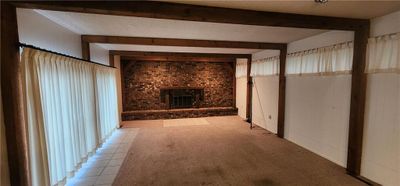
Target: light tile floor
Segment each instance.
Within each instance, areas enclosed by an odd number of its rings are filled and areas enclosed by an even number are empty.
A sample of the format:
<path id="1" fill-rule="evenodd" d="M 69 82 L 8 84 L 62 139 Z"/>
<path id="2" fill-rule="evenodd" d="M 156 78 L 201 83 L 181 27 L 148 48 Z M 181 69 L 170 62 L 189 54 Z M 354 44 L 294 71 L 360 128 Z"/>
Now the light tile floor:
<path id="1" fill-rule="evenodd" d="M 67 186 L 85 186 L 102 185 L 104 186 L 112 184 L 118 172 L 123 161 L 129 150 L 130 146 L 134 140 L 137 134 L 140 129 L 136 128 L 117 129 L 107 140 L 96 152 L 96 154 L 89 158 L 87 162 L 83 164 L 81 168 L 75 175 L 75 176 L 68 180 Z"/>

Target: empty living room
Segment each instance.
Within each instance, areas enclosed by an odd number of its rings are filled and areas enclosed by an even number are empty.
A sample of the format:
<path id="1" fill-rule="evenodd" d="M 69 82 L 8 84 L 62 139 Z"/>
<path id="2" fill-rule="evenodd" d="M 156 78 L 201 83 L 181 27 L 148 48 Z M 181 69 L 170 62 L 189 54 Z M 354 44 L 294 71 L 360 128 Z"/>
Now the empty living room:
<path id="1" fill-rule="evenodd" d="M 0 126 L 0 186 L 130 186 L 231 185 L 256 186 L 301 185 L 308 186 L 369 185 L 400 186 L 400 1 L 279 0 L 192 0 L 186 1 L 162 0 L 158 1 L 1 1 Z"/>

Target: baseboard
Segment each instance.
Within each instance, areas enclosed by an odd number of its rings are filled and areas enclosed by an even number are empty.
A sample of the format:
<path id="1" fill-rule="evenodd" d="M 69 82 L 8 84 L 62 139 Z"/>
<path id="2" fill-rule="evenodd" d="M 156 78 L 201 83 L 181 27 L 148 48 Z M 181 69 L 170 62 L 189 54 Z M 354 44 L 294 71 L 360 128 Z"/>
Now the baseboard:
<path id="1" fill-rule="evenodd" d="M 360 175 L 355 175 L 348 173 L 349 175 L 369 185 L 374 186 L 382 186 L 382 185 L 371 180 L 367 178 Z"/>

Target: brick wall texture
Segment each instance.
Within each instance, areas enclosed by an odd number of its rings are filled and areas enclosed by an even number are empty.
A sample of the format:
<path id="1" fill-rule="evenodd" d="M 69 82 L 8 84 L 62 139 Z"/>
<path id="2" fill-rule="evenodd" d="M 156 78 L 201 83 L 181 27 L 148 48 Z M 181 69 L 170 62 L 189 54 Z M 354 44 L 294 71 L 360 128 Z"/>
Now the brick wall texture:
<path id="1" fill-rule="evenodd" d="M 233 107 L 233 63 L 228 63 L 216 62 L 212 63 L 206 62 L 156 62 L 124 61 L 122 63 L 124 87 L 123 89 L 124 99 L 123 103 L 124 111 L 147 110 L 155 110 L 166 109 L 167 105 L 160 100 L 160 87 L 204 87 L 204 101 L 201 107 Z"/>

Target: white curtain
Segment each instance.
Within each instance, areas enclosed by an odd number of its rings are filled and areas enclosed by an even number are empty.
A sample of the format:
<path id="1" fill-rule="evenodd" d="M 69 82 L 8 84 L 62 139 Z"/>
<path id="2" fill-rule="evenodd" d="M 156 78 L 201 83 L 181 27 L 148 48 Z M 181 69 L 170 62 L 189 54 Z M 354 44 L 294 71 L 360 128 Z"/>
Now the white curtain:
<path id="1" fill-rule="evenodd" d="M 99 66 L 95 66 L 96 86 L 96 97 L 98 121 L 99 125 L 98 131 L 101 143 L 112 133 L 116 126 L 119 121 L 118 114 L 118 110 L 114 108 L 118 108 L 117 98 L 116 81 L 116 73 L 115 69 Z"/>
<path id="2" fill-rule="evenodd" d="M 400 73 L 400 32 L 395 34 L 385 35 L 380 37 L 370 38 L 368 42 L 368 61 L 366 67 L 366 72 L 369 73 L 385 72 Z"/>
<path id="3" fill-rule="evenodd" d="M 63 185 L 68 177 L 73 176 L 74 173 L 87 158 L 87 157 L 93 153 L 103 140 L 103 135 L 99 132 L 106 128 L 105 132 L 109 133 L 118 123 L 105 123 L 112 120 L 105 121 L 103 118 L 108 116 L 99 116 L 99 113 L 116 117 L 110 115 L 117 114 L 117 107 L 113 108 L 111 106 L 107 109 L 116 111 L 102 112 L 103 108 L 98 108 L 103 104 L 97 104 L 97 100 L 118 99 L 116 98 L 105 98 L 114 94 L 104 93 L 110 90 L 99 88 L 104 85 L 98 85 L 104 77 L 103 73 L 97 73 L 98 67 L 93 64 L 29 48 L 23 48 L 22 61 L 24 71 L 25 89 L 26 94 L 25 99 L 27 111 L 27 122 L 29 141 L 29 151 L 31 166 L 32 185 Z M 108 85 L 112 92 L 112 86 L 110 82 Z"/>
<path id="4" fill-rule="evenodd" d="M 236 72 L 235 74 L 236 78 L 245 77 L 247 76 L 247 59 L 237 59 L 236 66 Z"/>
<path id="5" fill-rule="evenodd" d="M 251 69 L 251 76 L 254 77 L 258 76 L 262 76 L 279 75 L 279 56 L 273 56 L 275 57 L 271 57 L 258 60 L 252 62 Z"/>
<path id="6" fill-rule="evenodd" d="M 286 73 L 288 75 L 301 75 L 305 74 L 312 75 L 320 75 L 343 74 L 347 74 L 351 73 L 352 66 L 353 50 L 353 42 L 344 43 L 322 48 L 315 49 L 288 54 L 286 68 L 287 66 Z"/>

